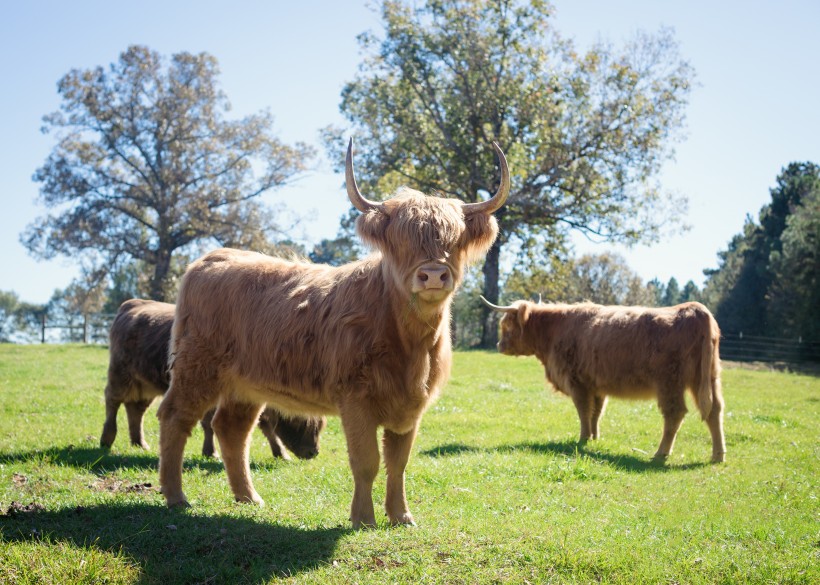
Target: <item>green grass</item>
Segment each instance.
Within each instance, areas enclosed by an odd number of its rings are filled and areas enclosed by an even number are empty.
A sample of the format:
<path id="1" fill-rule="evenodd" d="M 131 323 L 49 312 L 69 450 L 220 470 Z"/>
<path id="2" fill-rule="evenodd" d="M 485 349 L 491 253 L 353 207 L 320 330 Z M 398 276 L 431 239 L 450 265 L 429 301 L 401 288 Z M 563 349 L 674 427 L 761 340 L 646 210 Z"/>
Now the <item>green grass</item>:
<path id="1" fill-rule="evenodd" d="M 193 507 L 184 511 L 167 511 L 157 490 L 156 454 L 128 446 L 125 417 L 121 412 L 119 435 L 110 453 L 97 448 L 104 415 L 103 390 L 108 357 L 104 346 L 0 346 L 0 583 L 263 583 L 283 580 L 311 583 L 820 583 L 820 508 L 818 502 L 820 378 L 796 374 L 725 369 L 727 464 L 711 465 L 709 432 L 691 407 L 666 466 L 649 462 L 660 438 L 662 420 L 653 402 L 611 401 L 602 423 L 602 439 L 577 449 L 578 420 L 571 402 L 545 387 L 541 366 L 533 359 L 517 359 L 484 352 L 456 353 L 452 379 L 438 402 L 426 413 L 408 470 L 408 498 L 419 527 L 389 528 L 382 516 L 377 530 L 354 532 L 346 519 L 353 487 L 338 419 L 332 419 L 322 438 L 322 452 L 314 461 L 274 461 L 262 433 L 255 432 L 252 453 L 254 481 L 267 506 L 260 508 L 233 503 L 221 463 L 199 457 L 202 435 L 198 428 L 188 443 L 183 481 Z M 146 438 L 155 450 L 159 440 L 154 407 L 146 417 Z M 384 496 L 384 473 L 379 474 L 374 495 L 379 508 Z"/>

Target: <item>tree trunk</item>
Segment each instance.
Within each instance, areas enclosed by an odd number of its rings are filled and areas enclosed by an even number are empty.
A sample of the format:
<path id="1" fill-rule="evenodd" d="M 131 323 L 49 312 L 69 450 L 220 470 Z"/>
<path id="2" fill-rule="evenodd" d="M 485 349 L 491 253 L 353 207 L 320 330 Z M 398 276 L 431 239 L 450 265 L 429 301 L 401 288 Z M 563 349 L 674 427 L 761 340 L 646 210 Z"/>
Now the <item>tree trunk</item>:
<path id="1" fill-rule="evenodd" d="M 499 299 L 499 265 L 501 244 L 497 239 L 490 249 L 486 257 L 482 270 L 484 277 L 483 296 L 492 303 L 497 304 Z M 482 304 L 482 324 L 481 347 L 489 349 L 495 347 L 498 341 L 497 320 L 497 313 Z"/>
<path id="2" fill-rule="evenodd" d="M 154 274 L 150 281 L 150 297 L 152 300 L 166 302 L 166 282 L 170 271 L 171 259 L 171 254 L 161 251 L 156 255 L 157 261 L 154 267 Z"/>

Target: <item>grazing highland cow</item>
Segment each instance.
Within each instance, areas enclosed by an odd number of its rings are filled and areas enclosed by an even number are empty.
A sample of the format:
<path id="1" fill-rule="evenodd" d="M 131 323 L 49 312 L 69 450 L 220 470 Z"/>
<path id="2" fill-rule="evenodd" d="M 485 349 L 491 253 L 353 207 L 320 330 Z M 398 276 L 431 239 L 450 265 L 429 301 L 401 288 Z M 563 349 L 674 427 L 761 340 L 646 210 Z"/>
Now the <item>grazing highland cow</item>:
<path id="1" fill-rule="evenodd" d="M 105 389 L 106 417 L 100 441 L 101 446 L 107 448 L 113 444 L 117 433 L 117 411 L 124 402 L 128 418 L 129 433 L 132 444 L 148 450 L 143 431 L 143 419 L 145 411 L 156 398 L 166 393 L 169 384 L 168 363 L 168 350 L 175 305 L 148 300 L 132 299 L 122 303 L 112 325 L 109 338 L 110 356 L 107 385 Z M 290 459 L 282 443 L 299 458 L 311 458 L 318 454 L 320 434 L 325 425 L 324 417 L 282 417 L 273 408 L 265 408 L 259 420 L 259 427 L 268 440 L 274 456 Z M 214 413 L 212 409 L 202 418 L 202 426 L 205 432 L 202 453 L 207 456 L 214 456 L 213 432 L 210 423 Z"/>
<path id="2" fill-rule="evenodd" d="M 580 420 L 580 441 L 599 437 L 599 422 L 608 396 L 643 399 L 656 398 L 664 420 L 663 436 L 654 458 L 663 460 L 671 453 L 676 435 L 686 412 L 684 392 L 688 388 L 712 435 L 712 462 L 724 462 L 725 450 L 722 417 L 724 408 L 720 382 L 719 327 L 709 311 L 701 303 L 692 302 L 666 308 L 603 306 L 590 303 L 570 304 L 537 304 L 526 301 L 516 301 L 510 306 L 500 308 L 483 299 L 490 307 L 503 313 L 498 351 L 507 355 L 535 355 L 544 365 L 547 379 L 559 391 L 569 396 L 575 404 Z"/>
<path id="3" fill-rule="evenodd" d="M 414 524 L 405 496 L 404 473 L 421 417 L 448 377 L 451 365 L 450 304 L 468 262 L 482 258 L 497 236 L 497 223 L 491 214 L 503 205 L 509 192 L 509 174 L 502 151 L 493 144 L 501 164 L 501 180 L 497 193 L 487 201 L 465 204 L 458 200 L 433 197 L 405 188 L 382 203 L 370 202 L 361 195 L 354 179 L 351 140 L 346 159 L 346 188 L 352 204 L 362 213 L 357 220 L 357 233 L 378 252 L 363 260 L 337 267 L 285 261 L 260 254 L 228 249 L 212 251 L 189 266 L 182 280 L 172 334 L 171 386 L 157 413 L 160 419 L 160 483 L 168 506 L 188 505 L 181 484 L 183 449 L 191 429 L 207 409 L 218 406 L 213 421 L 232 491 L 238 501 L 263 503 L 252 484 L 248 462 L 248 435 L 263 404 L 269 403 L 285 413 L 340 415 L 355 487 L 350 515 L 354 527 L 375 525 L 372 488 L 380 464 L 377 427 L 383 427 L 383 451 L 387 476 L 385 508 L 390 524 Z"/>

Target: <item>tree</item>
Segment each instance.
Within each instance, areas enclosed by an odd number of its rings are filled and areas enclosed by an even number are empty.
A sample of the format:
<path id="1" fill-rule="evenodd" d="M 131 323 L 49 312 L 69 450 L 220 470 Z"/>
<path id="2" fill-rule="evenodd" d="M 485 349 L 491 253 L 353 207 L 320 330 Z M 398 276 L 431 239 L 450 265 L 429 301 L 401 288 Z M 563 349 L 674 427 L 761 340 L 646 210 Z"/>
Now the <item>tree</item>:
<path id="1" fill-rule="evenodd" d="M 682 294 L 679 283 L 675 277 L 670 277 L 670 278 L 666 285 L 664 295 L 662 299 L 662 306 L 673 306 L 680 303 Z"/>
<path id="2" fill-rule="evenodd" d="M 693 280 L 688 280 L 685 284 L 683 289 L 680 294 L 678 303 L 681 303 L 695 301 L 700 302 L 702 298 L 701 292 Z"/>
<path id="3" fill-rule="evenodd" d="M 606 305 L 646 305 L 651 303 L 652 299 L 650 291 L 637 274 L 626 263 L 623 257 L 618 254 L 605 253 L 596 255 L 587 254 L 574 261 L 566 301 L 589 301 Z"/>
<path id="4" fill-rule="evenodd" d="M 647 305 L 656 307 L 663 306 L 663 299 L 666 292 L 666 285 L 661 282 L 657 277 L 655 277 L 647 283 L 646 287 L 649 294 Z"/>
<path id="5" fill-rule="evenodd" d="M 495 191 L 500 177 L 490 145 L 495 140 L 507 154 L 513 176 L 513 190 L 506 206 L 496 213 L 501 229 L 500 237 L 488 254 L 483 269 L 483 294 L 492 302 L 498 299 L 502 249 L 546 232 L 562 240 L 569 229 L 576 229 L 598 239 L 628 243 L 655 239 L 664 225 L 680 216 L 682 201 L 661 193 L 656 184 L 658 169 L 672 153 L 670 144 L 682 126 L 692 75 L 692 68 L 678 57 L 676 42 L 668 29 L 655 35 L 639 34 L 620 51 L 602 42 L 581 55 L 552 29 L 549 4 L 540 0 L 431 0 L 421 3 L 387 0 L 382 4 L 383 38 L 367 32 L 358 38 L 366 56 L 357 77 L 343 88 L 341 110 L 351 123 L 350 133 L 356 136 L 356 161 L 361 185 L 374 199 L 384 196 L 399 183 L 472 202 Z M 483 345 L 493 344 L 497 335 L 494 313 L 484 308 Z M 344 142 L 338 129 L 326 129 L 326 141 L 339 162 Z"/>
<path id="6" fill-rule="evenodd" d="M 258 201 L 259 195 L 281 185 L 304 168 L 314 151 L 304 144 L 285 145 L 273 136 L 271 115 L 262 113 L 235 120 L 224 119 L 230 103 L 217 85 L 218 65 L 215 58 L 205 53 L 193 54 L 184 52 L 173 55 L 168 65 L 159 54 L 141 46 L 131 46 L 107 69 L 72 70 L 58 82 L 61 110 L 44 117 L 44 132 L 56 132 L 58 142 L 42 167 L 35 172 L 34 179 L 41 184 L 40 201 L 56 213 L 39 218 L 21 235 L 21 241 L 35 257 L 48 258 L 58 255 L 83 256 L 99 267 L 112 268 L 135 259 L 151 272 L 147 294 L 156 301 L 166 299 L 175 255 L 209 240 L 224 245 L 260 248 L 278 234 L 272 213 Z"/>
<path id="7" fill-rule="evenodd" d="M 811 259 L 816 257 L 816 250 L 812 250 L 812 213 L 818 213 L 812 203 L 820 189 L 820 167 L 812 163 L 790 163 L 777 177 L 776 186 L 770 189 L 771 202 L 763 206 L 758 214 L 759 224 L 750 216 L 746 218 L 742 233 L 734 235 L 726 250 L 718 252 L 719 264 L 717 269 L 706 270 L 707 279 L 703 297 L 714 313 L 722 329 L 729 332 L 741 332 L 754 335 L 798 335 L 795 319 L 800 318 L 788 308 L 807 303 L 810 308 L 813 291 L 811 284 L 816 268 L 806 270 L 800 266 L 811 265 Z M 797 258 L 809 259 L 808 265 Z M 811 319 L 807 313 L 803 313 L 803 318 Z M 788 242 L 789 250 L 783 250 Z"/>
<path id="8" fill-rule="evenodd" d="M 15 331 L 15 320 L 20 304 L 18 295 L 12 291 L 0 291 L 0 343 L 5 343 L 10 342 Z"/>
<path id="9" fill-rule="evenodd" d="M 786 220 L 780 240 L 782 249 L 772 252 L 770 259 L 770 267 L 773 277 L 769 288 L 768 321 L 777 335 L 799 337 L 805 340 L 820 341 L 820 188 L 815 188 L 805 195 Z"/>
<path id="10" fill-rule="evenodd" d="M 308 255 L 309 259 L 315 263 L 323 263 L 337 266 L 357 260 L 360 256 L 361 250 L 359 245 L 353 234 L 354 232 L 355 220 L 358 214 L 349 213 L 341 219 L 341 226 L 337 235 L 334 239 L 324 239 L 319 242 Z"/>

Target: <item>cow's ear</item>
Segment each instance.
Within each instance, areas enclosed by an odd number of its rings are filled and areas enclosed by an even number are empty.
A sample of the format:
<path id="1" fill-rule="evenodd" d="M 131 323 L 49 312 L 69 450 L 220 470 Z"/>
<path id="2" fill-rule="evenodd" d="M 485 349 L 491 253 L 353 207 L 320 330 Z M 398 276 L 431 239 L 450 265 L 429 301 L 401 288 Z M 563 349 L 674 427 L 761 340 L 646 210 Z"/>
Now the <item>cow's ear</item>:
<path id="1" fill-rule="evenodd" d="M 356 219 L 356 226 L 357 232 L 364 242 L 377 248 L 382 248 L 386 239 L 386 230 L 389 223 L 389 217 L 385 212 L 373 210 L 362 214 Z"/>
<path id="2" fill-rule="evenodd" d="M 465 221 L 466 226 L 464 248 L 466 251 L 467 261 L 471 263 L 483 258 L 494 242 L 498 233 L 498 225 L 494 216 L 481 213 L 474 213 L 466 216 Z"/>
<path id="3" fill-rule="evenodd" d="M 532 308 L 531 303 L 527 302 L 522 302 L 518 309 L 518 323 L 521 328 L 525 326 L 529 319 L 531 314 Z"/>

